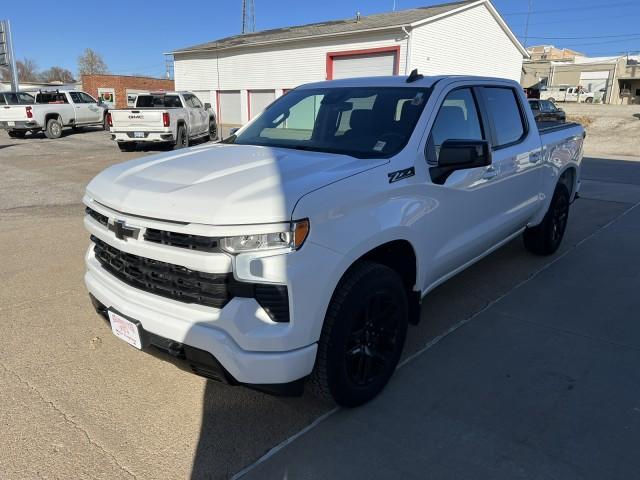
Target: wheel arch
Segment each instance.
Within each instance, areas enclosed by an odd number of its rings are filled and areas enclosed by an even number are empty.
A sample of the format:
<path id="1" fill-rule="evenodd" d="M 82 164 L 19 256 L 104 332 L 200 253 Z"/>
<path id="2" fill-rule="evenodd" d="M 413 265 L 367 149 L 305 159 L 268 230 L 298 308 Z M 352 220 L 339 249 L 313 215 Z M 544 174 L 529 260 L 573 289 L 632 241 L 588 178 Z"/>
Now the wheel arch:
<path id="1" fill-rule="evenodd" d="M 52 112 L 50 112 L 45 114 L 45 119 L 44 117 L 45 123 L 45 128 L 48 121 L 52 119 L 60 121 L 61 124 L 63 124 L 62 116 L 58 113 Z"/>
<path id="2" fill-rule="evenodd" d="M 349 272 L 358 265 L 364 262 L 372 262 L 387 266 L 396 272 L 401 278 L 404 284 L 409 302 L 410 314 L 409 322 L 412 324 L 417 324 L 420 317 L 420 309 L 421 295 L 420 290 L 416 291 L 416 287 L 418 280 L 418 263 L 416 250 L 410 241 L 404 238 L 397 238 L 379 243 L 375 245 L 371 245 L 361 251 L 359 255 L 355 256 L 355 260 L 351 262 L 343 272 L 334 290 L 335 291 Z"/>

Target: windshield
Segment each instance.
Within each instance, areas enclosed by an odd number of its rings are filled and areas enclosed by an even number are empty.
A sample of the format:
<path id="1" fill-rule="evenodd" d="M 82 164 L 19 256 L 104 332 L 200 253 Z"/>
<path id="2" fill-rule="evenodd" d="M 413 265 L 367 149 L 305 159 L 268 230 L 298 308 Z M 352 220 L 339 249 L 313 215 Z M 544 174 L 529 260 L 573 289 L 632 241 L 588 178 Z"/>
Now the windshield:
<path id="1" fill-rule="evenodd" d="M 176 95 L 139 95 L 137 98 L 136 107 L 143 108 L 151 108 L 155 107 L 164 108 L 181 108 L 182 106 L 179 97 Z"/>
<path id="2" fill-rule="evenodd" d="M 269 107 L 247 128 L 225 140 L 226 143 L 279 147 L 345 154 L 360 158 L 386 158 L 398 153 L 407 143 L 422 112 L 430 91 L 424 88 L 390 87 L 348 87 L 293 90 L 281 97 Z"/>

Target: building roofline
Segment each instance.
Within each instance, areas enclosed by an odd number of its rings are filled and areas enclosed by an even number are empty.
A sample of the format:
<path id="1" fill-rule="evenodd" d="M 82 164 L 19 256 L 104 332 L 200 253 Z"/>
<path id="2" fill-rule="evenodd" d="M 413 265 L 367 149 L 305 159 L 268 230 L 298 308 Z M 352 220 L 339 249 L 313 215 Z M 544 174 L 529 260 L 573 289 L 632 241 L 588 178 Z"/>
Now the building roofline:
<path id="1" fill-rule="evenodd" d="M 408 27 L 412 29 L 431 22 L 437 21 L 441 19 L 481 5 L 485 5 L 491 14 L 525 59 L 529 59 L 530 55 L 511 30 L 492 4 L 490 0 L 475 0 L 477 1 L 459 2 L 451 2 L 447 4 L 434 5 L 433 7 L 451 5 L 460 3 L 459 7 L 445 12 L 412 22 L 401 22 L 397 24 L 371 28 L 364 28 L 356 30 L 309 35 L 304 35 L 288 38 L 252 42 L 243 44 L 224 46 L 219 46 L 218 41 L 210 42 L 210 45 L 189 47 L 164 53 L 166 55 L 176 55 L 201 52 L 222 51 L 293 42 L 311 39 L 332 37 L 336 37 L 380 31 L 400 30 Z"/>

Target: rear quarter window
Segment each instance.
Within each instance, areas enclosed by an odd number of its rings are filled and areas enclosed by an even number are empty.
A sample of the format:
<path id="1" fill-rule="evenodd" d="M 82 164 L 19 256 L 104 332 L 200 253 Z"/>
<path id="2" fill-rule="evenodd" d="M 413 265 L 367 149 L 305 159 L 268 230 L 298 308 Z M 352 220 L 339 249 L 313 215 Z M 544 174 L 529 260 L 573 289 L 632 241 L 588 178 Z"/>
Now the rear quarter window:
<path id="1" fill-rule="evenodd" d="M 525 134 L 525 126 L 523 117 L 515 91 L 511 88 L 505 87 L 485 87 L 483 90 L 486 109 L 494 128 L 494 148 L 503 147 L 520 141 Z"/>

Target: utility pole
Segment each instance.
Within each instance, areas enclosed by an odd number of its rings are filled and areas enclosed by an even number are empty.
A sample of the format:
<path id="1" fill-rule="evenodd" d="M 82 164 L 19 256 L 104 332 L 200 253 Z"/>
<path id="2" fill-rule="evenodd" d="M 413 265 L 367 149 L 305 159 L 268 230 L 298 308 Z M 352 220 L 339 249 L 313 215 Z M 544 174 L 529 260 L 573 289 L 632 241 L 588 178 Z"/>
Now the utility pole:
<path id="1" fill-rule="evenodd" d="M 255 32 L 255 4 L 254 0 L 242 0 L 242 34 L 248 33 Z"/>
<path id="2" fill-rule="evenodd" d="M 13 46 L 9 20 L 0 21 L 0 66 L 9 66 L 11 74 L 12 91 L 19 91 L 19 82 Z"/>
<path id="3" fill-rule="evenodd" d="M 525 30 L 524 37 L 524 46 L 525 50 L 527 48 L 529 24 L 532 7 L 532 0 L 528 0 L 528 10 L 526 18 Z"/>

